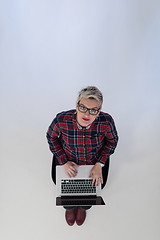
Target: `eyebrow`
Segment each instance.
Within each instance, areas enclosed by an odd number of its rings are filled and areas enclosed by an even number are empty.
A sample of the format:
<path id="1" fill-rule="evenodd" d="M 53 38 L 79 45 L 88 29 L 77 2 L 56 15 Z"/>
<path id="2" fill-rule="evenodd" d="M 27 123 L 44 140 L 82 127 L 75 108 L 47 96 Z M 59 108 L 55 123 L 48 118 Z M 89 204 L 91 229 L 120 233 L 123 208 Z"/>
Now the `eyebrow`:
<path id="1" fill-rule="evenodd" d="M 79 105 L 81 105 L 86 108 L 91 109 L 99 110 L 99 108 L 97 107 L 89 108 L 84 105 L 85 104 L 79 103 Z"/>

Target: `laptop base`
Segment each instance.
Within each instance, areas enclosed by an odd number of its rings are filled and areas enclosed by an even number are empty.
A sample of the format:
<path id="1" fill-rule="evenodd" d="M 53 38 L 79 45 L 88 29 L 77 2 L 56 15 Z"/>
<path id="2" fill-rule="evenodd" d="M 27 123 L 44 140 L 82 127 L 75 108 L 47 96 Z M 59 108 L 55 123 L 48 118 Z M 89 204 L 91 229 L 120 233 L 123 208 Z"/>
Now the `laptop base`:
<path id="1" fill-rule="evenodd" d="M 84 206 L 101 205 L 105 205 L 105 204 L 101 196 L 63 196 L 59 197 L 56 197 L 56 206 Z"/>

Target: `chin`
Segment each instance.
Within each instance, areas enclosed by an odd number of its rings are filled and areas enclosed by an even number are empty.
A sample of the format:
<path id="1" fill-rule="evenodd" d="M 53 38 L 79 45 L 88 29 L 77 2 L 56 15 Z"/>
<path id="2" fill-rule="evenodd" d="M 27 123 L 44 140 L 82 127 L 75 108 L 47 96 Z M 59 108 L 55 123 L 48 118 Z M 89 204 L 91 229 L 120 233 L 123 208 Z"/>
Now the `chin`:
<path id="1" fill-rule="evenodd" d="M 79 124 L 83 127 L 86 127 L 92 123 L 88 122 L 85 122 L 87 123 L 82 122 L 82 124 Z"/>

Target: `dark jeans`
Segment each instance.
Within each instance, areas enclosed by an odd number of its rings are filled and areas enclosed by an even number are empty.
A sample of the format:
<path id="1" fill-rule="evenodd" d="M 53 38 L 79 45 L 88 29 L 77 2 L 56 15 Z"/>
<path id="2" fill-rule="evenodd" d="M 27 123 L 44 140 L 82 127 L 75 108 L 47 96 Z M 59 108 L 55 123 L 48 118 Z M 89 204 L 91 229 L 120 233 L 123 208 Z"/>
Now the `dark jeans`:
<path id="1" fill-rule="evenodd" d="M 110 159 L 108 157 L 108 159 L 105 164 L 103 168 L 102 166 L 102 171 L 103 179 L 102 190 L 106 184 L 108 176 L 109 168 Z M 59 165 L 60 165 L 57 160 L 55 156 L 53 156 L 52 165 L 51 176 L 54 183 L 55 185 L 56 183 L 56 166 Z M 90 206 L 79 206 L 79 207 L 84 209 L 86 210 L 92 207 Z M 72 209 L 75 207 L 63 207 L 66 209 Z"/>

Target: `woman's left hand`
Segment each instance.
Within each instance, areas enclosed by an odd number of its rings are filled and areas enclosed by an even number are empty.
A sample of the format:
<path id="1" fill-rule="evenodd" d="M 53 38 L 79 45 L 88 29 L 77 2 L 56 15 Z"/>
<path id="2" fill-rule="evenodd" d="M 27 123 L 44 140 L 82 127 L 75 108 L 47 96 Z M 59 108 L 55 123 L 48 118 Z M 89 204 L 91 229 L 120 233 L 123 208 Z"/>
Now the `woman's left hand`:
<path id="1" fill-rule="evenodd" d="M 98 186 L 101 182 L 103 185 L 103 183 L 102 168 L 100 164 L 98 163 L 96 163 L 92 169 L 91 169 L 89 177 L 92 177 L 93 181 L 92 180 L 92 185 Z"/>

